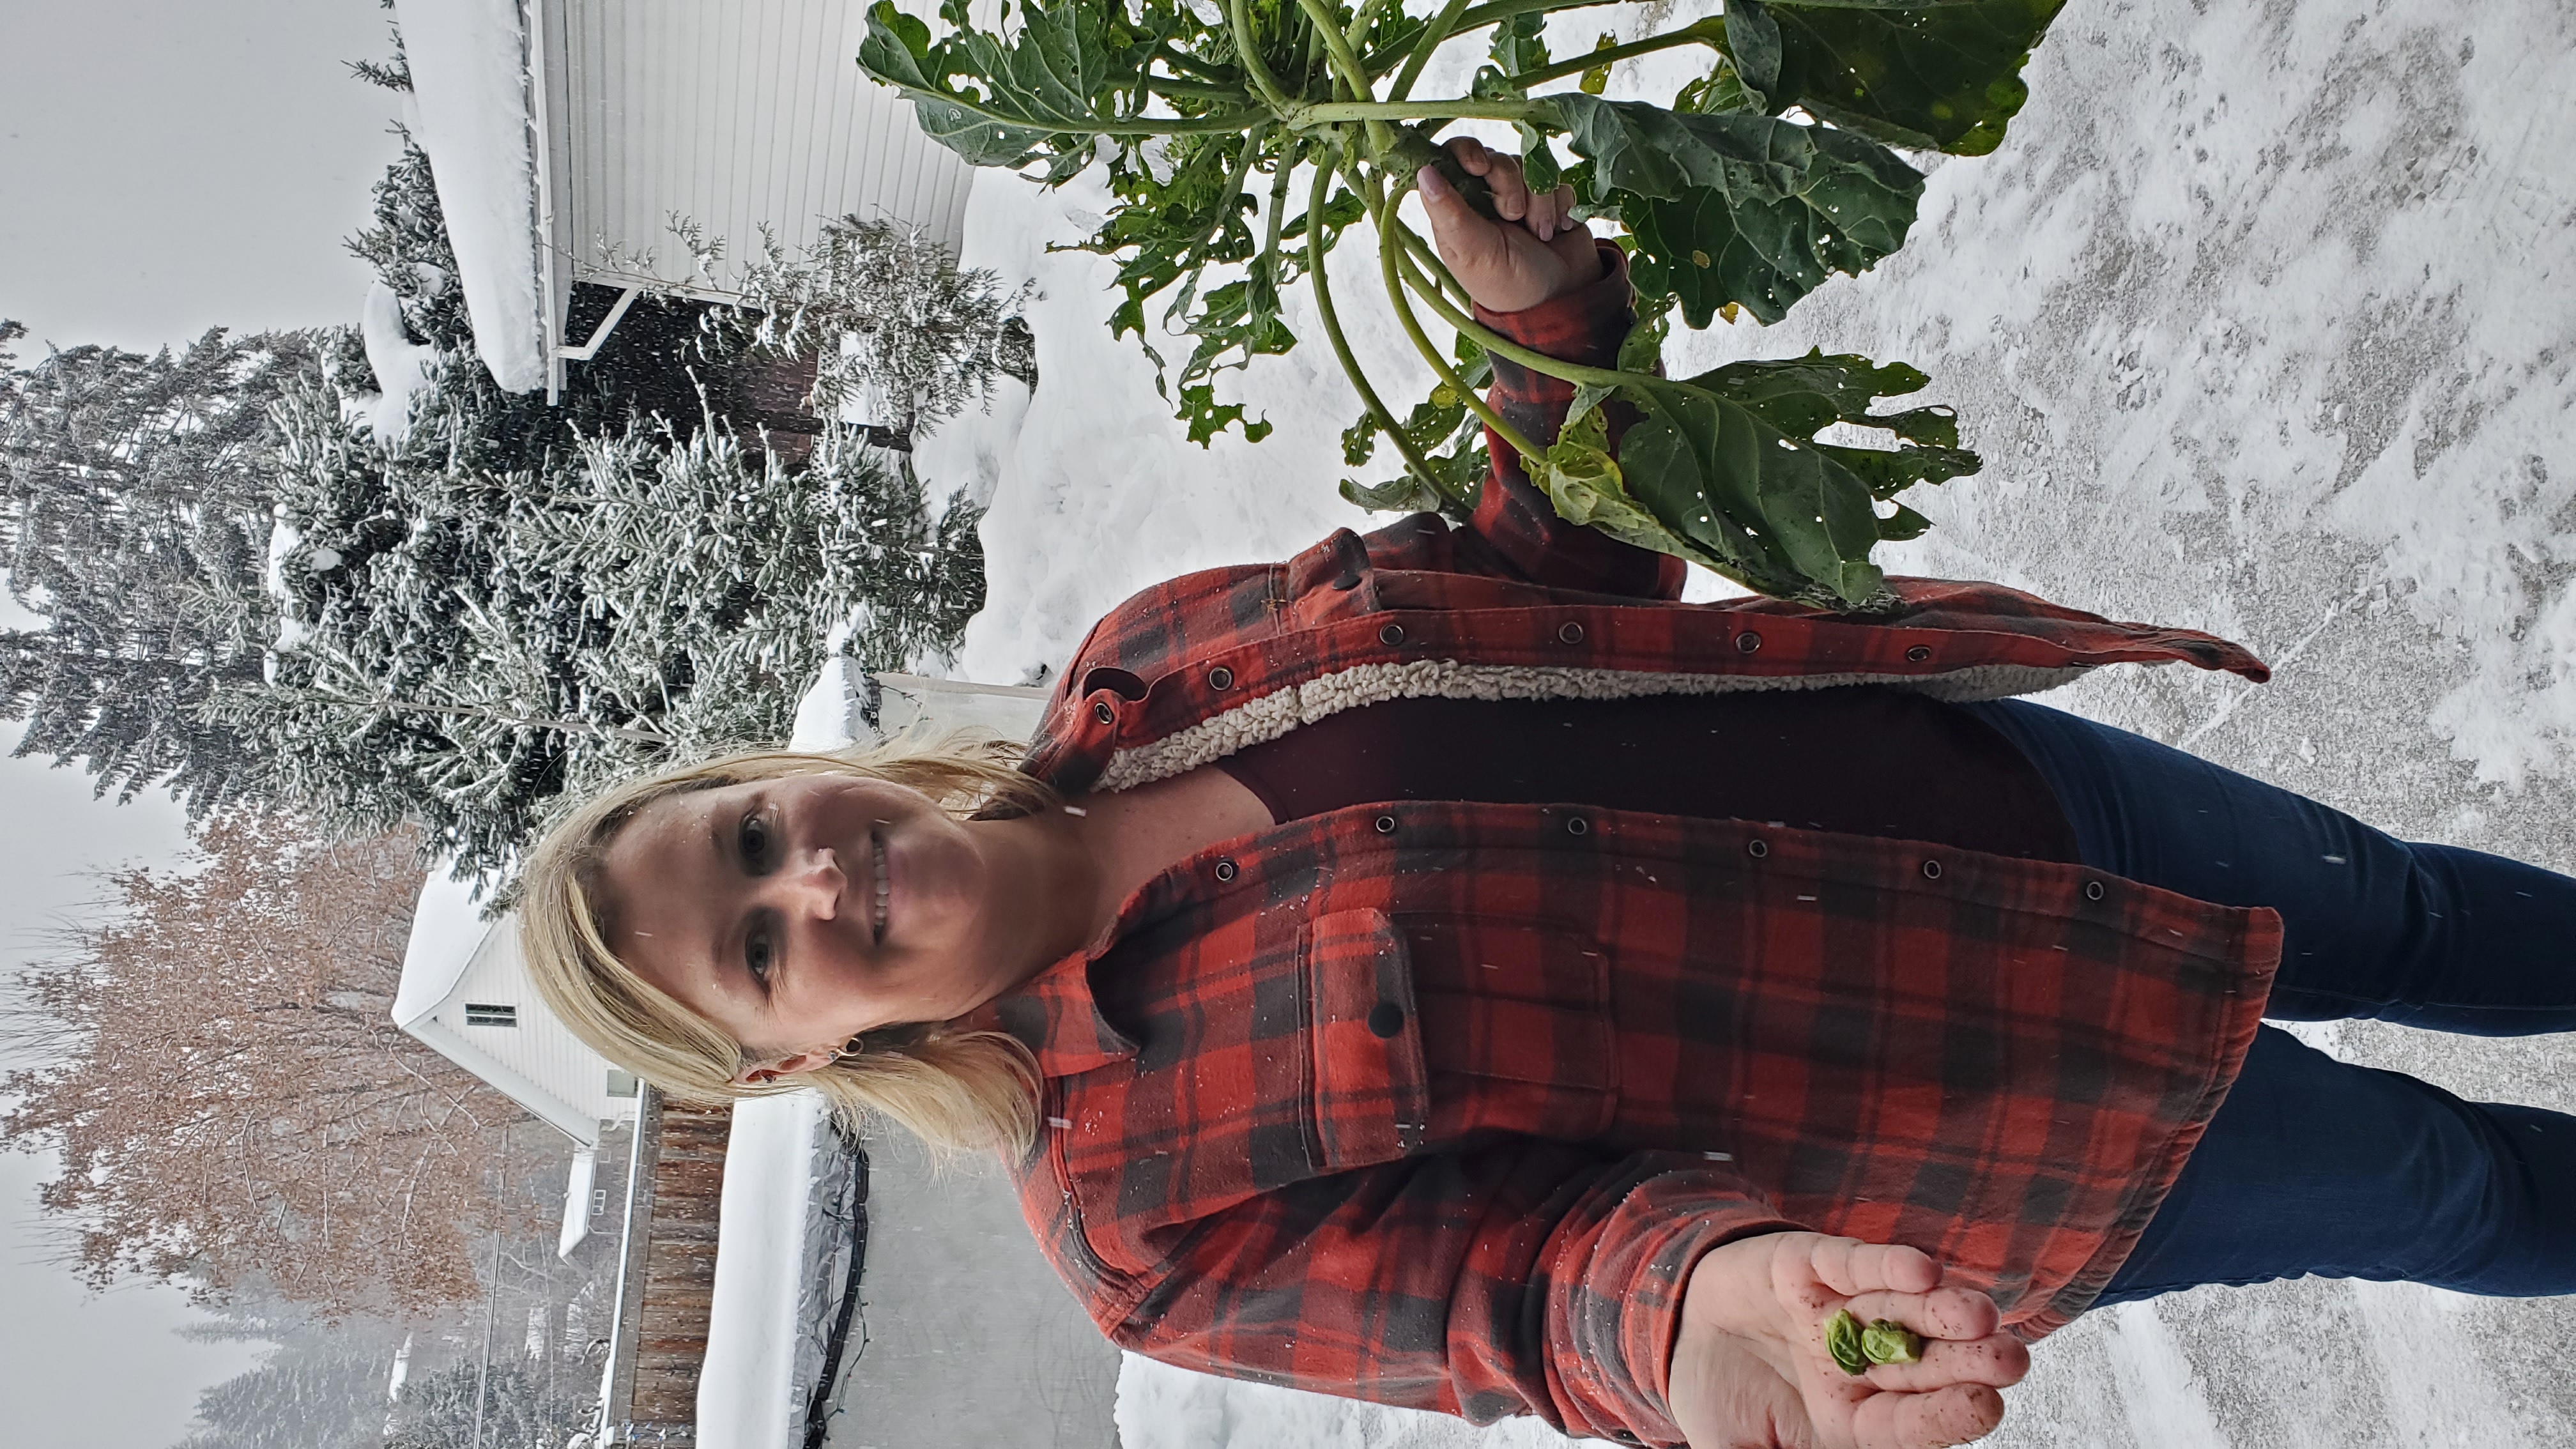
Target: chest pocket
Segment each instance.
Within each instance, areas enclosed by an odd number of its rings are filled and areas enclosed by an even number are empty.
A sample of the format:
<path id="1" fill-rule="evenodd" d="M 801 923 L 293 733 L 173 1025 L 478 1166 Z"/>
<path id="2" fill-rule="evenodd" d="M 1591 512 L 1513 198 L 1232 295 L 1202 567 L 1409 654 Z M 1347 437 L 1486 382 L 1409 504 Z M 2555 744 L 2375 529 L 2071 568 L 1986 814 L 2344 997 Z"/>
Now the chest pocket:
<path id="1" fill-rule="evenodd" d="M 1394 1160 L 1424 1144 L 1430 1119 L 1428 1079 L 1407 943 L 1387 915 L 1374 909 L 1323 914 L 1304 927 L 1302 946 L 1309 1060 L 1306 1124 L 1308 1153 L 1320 1171 L 1340 1171 Z"/>

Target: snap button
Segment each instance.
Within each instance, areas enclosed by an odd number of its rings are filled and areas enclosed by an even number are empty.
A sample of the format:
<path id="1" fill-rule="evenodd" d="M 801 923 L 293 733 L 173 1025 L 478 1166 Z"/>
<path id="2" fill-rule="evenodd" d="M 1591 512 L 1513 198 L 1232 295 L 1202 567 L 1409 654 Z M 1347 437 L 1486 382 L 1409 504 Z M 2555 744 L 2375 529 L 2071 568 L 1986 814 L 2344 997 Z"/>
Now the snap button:
<path id="1" fill-rule="evenodd" d="M 1586 635 L 1582 623 L 1568 620 L 1557 632 L 1557 637 L 1562 644 L 1573 645 L 1581 643 Z"/>
<path id="2" fill-rule="evenodd" d="M 1748 841 L 1745 847 L 1747 854 L 1755 858 L 1764 858 L 1769 854 L 1770 848 L 1767 841 L 1757 838 Z"/>
<path id="3" fill-rule="evenodd" d="M 2104 885 L 2098 879 L 2085 882 L 2084 893 L 2088 900 L 2097 902 L 2104 899 L 2106 892 Z"/>
<path id="4" fill-rule="evenodd" d="M 1381 1039 L 1391 1039 L 1401 1031 L 1404 1023 L 1404 1014 L 1401 1008 L 1390 1002 L 1382 1002 L 1372 1008 L 1366 1020 L 1367 1025 L 1372 1034 Z"/>
<path id="5" fill-rule="evenodd" d="M 1406 636 L 1402 626 L 1390 623 L 1381 628 L 1378 636 L 1382 644 L 1390 647 L 1400 645 L 1404 642 Z"/>
<path id="6" fill-rule="evenodd" d="M 1928 880 L 1937 880 L 1943 875 L 1943 868 L 1937 860 L 1925 860 L 1921 866 L 1921 874 Z"/>
<path id="7" fill-rule="evenodd" d="M 1393 834 L 1397 828 L 1397 819 L 1391 815 L 1381 815 L 1374 820 L 1374 827 L 1379 834 Z"/>
<path id="8" fill-rule="evenodd" d="M 1567 819 L 1566 828 L 1571 835 L 1580 836 L 1587 834 L 1589 829 L 1589 821 L 1579 815 Z"/>
<path id="9" fill-rule="evenodd" d="M 1747 631 L 1737 635 L 1734 641 L 1736 648 L 1741 652 L 1749 654 L 1757 651 L 1761 646 L 1762 641 L 1758 633 Z"/>
<path id="10" fill-rule="evenodd" d="M 1220 665 L 1210 669 L 1206 677 L 1209 685 L 1212 689 L 1220 692 L 1230 689 L 1234 681 L 1234 675 L 1230 668 Z"/>
<path id="11" fill-rule="evenodd" d="M 1909 662 L 1920 663 L 1927 661 L 1931 658 L 1932 652 L 1928 646 L 1916 645 L 1907 649 L 1905 657 Z"/>
<path id="12" fill-rule="evenodd" d="M 1214 874 L 1217 880 L 1221 883 L 1231 882 L 1237 875 L 1237 866 L 1230 860 L 1220 860 L 1214 868 Z"/>
<path id="13" fill-rule="evenodd" d="M 1094 717 L 1100 724 L 1109 725 L 1115 722 L 1115 712 L 1111 705 L 1105 701 L 1097 701 L 1093 706 L 1092 712 Z"/>

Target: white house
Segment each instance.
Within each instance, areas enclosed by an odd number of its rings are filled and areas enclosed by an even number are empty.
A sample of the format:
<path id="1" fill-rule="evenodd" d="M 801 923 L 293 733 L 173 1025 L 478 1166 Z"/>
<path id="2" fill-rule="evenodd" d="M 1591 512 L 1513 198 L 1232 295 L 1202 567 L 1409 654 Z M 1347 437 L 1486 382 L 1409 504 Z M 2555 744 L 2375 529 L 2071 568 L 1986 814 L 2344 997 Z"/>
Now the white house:
<path id="1" fill-rule="evenodd" d="M 865 31 L 865 0 L 764 0 L 732 6 L 682 0 L 397 0 L 396 9 L 414 79 L 415 135 L 430 156 L 480 354 L 504 389 L 561 388 L 565 362 L 588 359 L 643 289 L 723 299 L 728 275 L 679 280 L 669 220 L 685 216 L 739 257 L 756 248 L 763 225 L 790 250 L 815 239 L 823 222 L 848 214 L 904 220 L 958 249 L 970 168 L 918 130 L 910 104 L 861 75 L 854 60 Z M 620 287 L 623 299 L 587 337 L 564 335 L 575 283 Z"/>
<path id="2" fill-rule="evenodd" d="M 519 954 L 515 919 L 484 920 L 467 884 L 454 881 L 441 869 L 433 871 L 421 890 L 393 1012 L 396 1025 L 495 1087 L 587 1149 L 597 1147 L 603 1123 L 634 1115 L 636 1083 L 575 1038 L 539 1001 Z"/>

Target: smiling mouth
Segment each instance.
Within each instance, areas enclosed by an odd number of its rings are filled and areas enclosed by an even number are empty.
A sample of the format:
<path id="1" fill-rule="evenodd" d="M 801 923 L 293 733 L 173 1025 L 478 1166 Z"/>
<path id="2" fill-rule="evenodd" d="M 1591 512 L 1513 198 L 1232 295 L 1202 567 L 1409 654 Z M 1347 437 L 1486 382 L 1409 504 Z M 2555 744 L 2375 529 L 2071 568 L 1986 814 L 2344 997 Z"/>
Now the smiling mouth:
<path id="1" fill-rule="evenodd" d="M 875 940 L 881 944 L 887 931 L 890 900 L 890 878 L 882 837 L 871 832 L 871 855 L 873 882 L 873 905 L 872 924 Z"/>

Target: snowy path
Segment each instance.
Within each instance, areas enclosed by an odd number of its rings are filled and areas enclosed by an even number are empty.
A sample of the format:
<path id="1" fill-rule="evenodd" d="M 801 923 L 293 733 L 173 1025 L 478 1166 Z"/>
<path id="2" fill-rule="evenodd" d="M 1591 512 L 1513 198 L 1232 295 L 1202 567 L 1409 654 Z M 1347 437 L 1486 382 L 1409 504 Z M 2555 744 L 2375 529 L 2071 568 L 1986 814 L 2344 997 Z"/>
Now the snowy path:
<path id="1" fill-rule="evenodd" d="M 1693 336 L 1674 366 L 1824 347 L 1914 362 L 1960 410 L 1988 471 L 1916 503 L 1942 526 L 1895 559 L 1907 571 L 1992 578 L 2118 616 L 2201 626 L 2249 642 L 2280 670 L 2263 689 L 2184 670 L 2119 672 L 2049 698 L 2342 806 L 2395 831 L 2576 868 L 2576 457 L 2566 441 L 2576 370 L 2576 16 L 2561 0 L 2506 0 L 2434 13 L 2369 0 L 2212 6 L 2190 0 L 2076 0 L 2033 66 L 2034 99 L 2001 155 L 1940 166 L 1908 250 L 1869 279 L 1832 285 L 1781 326 Z M 962 672 L 1005 683 L 1065 656 L 1092 619 L 1134 587 L 1210 561 L 1276 557 L 1358 517 L 1334 497 L 1335 433 L 1355 408 L 1318 341 L 1245 379 L 1242 393 L 1282 426 L 1268 443 L 1199 452 L 1161 416 L 1141 359 L 1102 330 L 1106 268 L 1037 247 L 1077 235 L 1081 194 L 1051 198 L 988 174 L 969 218 L 970 260 L 1040 279 L 1041 388 L 1024 413 L 958 429 L 923 456 L 927 475 L 991 492 L 992 605 L 969 632 Z M 2576 1342 L 2576 1300 L 2495 1303 L 2388 1285 L 2303 1282 L 2196 1292 L 2089 1317 L 2045 1344 L 1994 1445 L 2157 1449 L 2576 1445 L 2576 1376 L 2530 1346 Z M 1562 1444 L 1521 1424 L 1490 1433 L 1129 1366 L 1119 1410 L 1128 1449 Z M 2576 1041 L 2485 1042 L 2358 1024 L 2322 1033 L 2341 1056 L 2419 1074 L 2467 1096 L 2576 1110 Z M 1406 373 L 1388 335 L 1360 339 L 1388 376 Z M 2299 1347 L 2321 1332 L 2336 1350 L 2313 1359 Z M 1355 243 L 1336 270 L 1373 271 Z"/>

